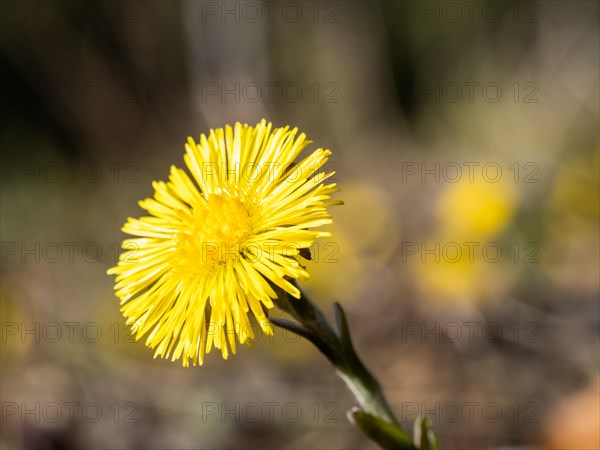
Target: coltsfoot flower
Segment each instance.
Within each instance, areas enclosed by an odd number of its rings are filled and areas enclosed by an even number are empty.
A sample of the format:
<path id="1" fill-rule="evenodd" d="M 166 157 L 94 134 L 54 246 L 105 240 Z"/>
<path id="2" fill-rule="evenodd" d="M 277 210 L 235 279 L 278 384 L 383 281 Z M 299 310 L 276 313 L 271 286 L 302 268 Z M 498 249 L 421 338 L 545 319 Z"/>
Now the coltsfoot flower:
<path id="1" fill-rule="evenodd" d="M 236 337 L 243 345 L 255 337 L 249 315 L 253 315 L 264 334 L 274 333 L 264 311 L 272 308 L 276 294 L 271 283 L 299 299 L 300 292 L 288 279 L 306 279 L 309 275 L 302 265 L 300 253 L 311 246 L 316 238 L 330 236 L 328 232 L 312 229 L 332 222 L 326 207 L 342 202 L 330 200 L 330 194 L 337 191 L 335 183 L 323 184 L 333 173 L 317 172 L 327 161 L 331 151 L 320 148 L 296 163 L 296 159 L 309 143 L 306 135 L 288 127 L 272 129 L 272 125 L 264 120 L 254 127 L 239 123 L 210 131 L 209 136 L 201 135 L 198 143 L 189 137 L 184 160 L 191 175 L 172 165 L 168 182 L 153 182 L 155 196 L 138 202 L 151 215 L 138 218 L 129 218 L 122 230 L 135 237 L 124 241 L 118 264 L 107 272 L 116 275 L 115 292 L 122 305 L 121 310 L 138 340 L 148 333 L 145 345 L 155 349 L 155 356 L 183 360 L 183 366 L 203 364 L 204 356 L 213 346 L 220 349 L 224 358 L 236 350 Z"/>

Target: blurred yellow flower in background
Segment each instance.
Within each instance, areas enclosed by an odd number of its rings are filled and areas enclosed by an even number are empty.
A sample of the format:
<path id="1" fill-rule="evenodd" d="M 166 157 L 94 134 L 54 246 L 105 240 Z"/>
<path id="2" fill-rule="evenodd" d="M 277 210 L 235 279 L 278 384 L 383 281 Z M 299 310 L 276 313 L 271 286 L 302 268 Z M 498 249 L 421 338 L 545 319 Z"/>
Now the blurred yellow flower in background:
<path id="1" fill-rule="evenodd" d="M 440 223 L 445 233 L 452 236 L 461 236 L 479 239 L 494 235 L 503 229 L 513 216 L 517 205 L 517 191 L 512 183 L 504 181 L 491 182 L 480 179 L 472 181 L 463 177 L 458 183 L 449 184 L 443 192 L 437 207 Z"/>
<path id="2" fill-rule="evenodd" d="M 301 293 L 285 278 L 306 279 L 309 275 L 300 262 L 301 250 L 310 247 L 316 238 L 330 236 L 329 232 L 310 230 L 332 221 L 325 207 L 342 203 L 330 200 L 330 194 L 337 191 L 335 183 L 323 184 L 333 173 L 316 172 L 326 163 L 331 152 L 320 148 L 296 164 L 295 160 L 310 142 L 304 133 L 297 136 L 297 128 L 273 128 L 263 120 L 254 127 L 238 123 L 211 131 L 208 137 L 202 134 L 198 144 L 189 137 L 184 159 L 192 178 L 183 170 L 172 166 L 168 182 L 154 182 L 155 196 L 138 203 L 152 215 L 138 219 L 130 218 L 122 230 L 136 238 L 124 240 L 118 264 L 107 272 L 117 275 L 115 289 L 121 301 L 123 313 L 138 339 L 149 332 L 145 345 L 155 349 L 155 357 L 183 358 L 183 365 L 201 363 L 213 346 L 220 349 L 224 358 L 236 350 L 236 336 L 240 343 L 246 343 L 255 336 L 248 315 L 254 315 L 264 333 L 273 334 L 264 310 L 271 308 L 276 294 L 270 282 L 298 298 Z"/>
<path id="3" fill-rule="evenodd" d="M 502 263 L 507 257 L 507 249 L 502 247 L 495 239 L 508 225 L 515 214 L 519 201 L 518 191 L 511 182 L 499 181 L 494 183 L 483 180 L 471 180 L 464 178 L 456 183 L 447 185 L 441 195 L 436 208 L 437 222 L 434 233 L 415 250 L 417 254 L 412 260 L 418 286 L 427 298 L 459 301 L 472 303 L 482 300 L 489 294 L 498 294 L 500 289 L 507 289 L 513 274 L 509 271 L 502 270 Z"/>
<path id="4" fill-rule="evenodd" d="M 432 256 L 427 255 L 423 260 L 414 261 L 415 273 L 419 288 L 428 299 L 472 303 L 477 303 L 508 290 L 514 278 L 514 272 L 506 270 L 506 265 L 497 264 L 487 257 L 483 246 L 473 246 L 471 253 L 468 246 L 458 242 L 446 244 L 446 250 L 439 241 L 430 241 L 423 244 L 425 248 L 433 249 L 438 242 L 440 255 L 437 260 Z M 455 258 L 456 250 L 460 247 L 460 255 Z M 493 248 L 489 253 L 496 252 Z"/>

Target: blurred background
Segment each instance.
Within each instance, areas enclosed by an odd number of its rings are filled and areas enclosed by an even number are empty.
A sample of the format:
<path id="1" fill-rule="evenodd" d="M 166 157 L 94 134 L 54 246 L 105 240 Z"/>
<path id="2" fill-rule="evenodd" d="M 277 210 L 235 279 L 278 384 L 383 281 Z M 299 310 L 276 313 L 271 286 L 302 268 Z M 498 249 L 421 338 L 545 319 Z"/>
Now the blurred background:
<path id="1" fill-rule="evenodd" d="M 599 3 L 588 1 L 267 1 L 25 1 L 0 1 L 1 153 L 1 448 L 343 449 L 374 448 L 345 418 L 354 400 L 322 356 L 308 344 L 277 329 L 274 338 L 258 336 L 253 349 L 243 348 L 227 362 L 214 350 L 201 367 L 183 369 L 180 363 L 152 359 L 153 352 L 130 337 L 106 270 L 116 263 L 125 219 L 143 214 L 136 201 L 152 195 L 151 181 L 167 179 L 170 164 L 182 166 L 185 139 L 235 121 L 256 124 L 264 117 L 276 126 L 296 125 L 319 146 L 334 151 L 326 170 L 336 170 L 344 206 L 334 208 L 333 237 L 314 244 L 307 290 L 329 315 L 333 300 L 345 305 L 359 354 L 382 383 L 395 412 L 409 430 L 418 414 L 428 415 L 446 449 L 514 448 L 599 449 L 599 284 Z"/>

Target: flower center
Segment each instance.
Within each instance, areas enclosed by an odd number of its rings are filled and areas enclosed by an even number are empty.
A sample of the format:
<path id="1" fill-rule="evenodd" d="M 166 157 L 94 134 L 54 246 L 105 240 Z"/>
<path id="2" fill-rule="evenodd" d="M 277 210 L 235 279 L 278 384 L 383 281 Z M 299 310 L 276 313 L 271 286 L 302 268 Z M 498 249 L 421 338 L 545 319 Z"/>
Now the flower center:
<path id="1" fill-rule="evenodd" d="M 249 211 L 239 199 L 230 197 L 222 194 L 220 195 L 208 195 L 207 204 L 194 211 L 194 223 L 198 227 L 197 234 L 202 236 L 204 242 L 223 243 L 228 245 L 232 245 L 246 240 L 249 236 L 251 231 L 251 227 Z"/>
<path id="2" fill-rule="evenodd" d="M 178 238 L 178 248 L 181 255 L 196 262 L 196 264 L 213 266 L 225 263 L 239 258 L 245 242 L 251 235 L 252 230 L 251 215 L 248 207 L 240 200 L 227 194 L 209 194 L 206 203 L 200 204 L 194 208 L 191 225 L 187 232 L 181 233 Z"/>

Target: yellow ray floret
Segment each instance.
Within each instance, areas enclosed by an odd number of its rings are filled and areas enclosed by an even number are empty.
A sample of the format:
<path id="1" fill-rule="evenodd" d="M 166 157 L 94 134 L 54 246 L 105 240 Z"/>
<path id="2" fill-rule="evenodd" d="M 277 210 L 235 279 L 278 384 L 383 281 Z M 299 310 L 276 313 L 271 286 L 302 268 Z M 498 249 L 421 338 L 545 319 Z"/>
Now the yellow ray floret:
<path id="1" fill-rule="evenodd" d="M 155 356 L 183 360 L 183 366 L 203 364 L 204 356 L 213 346 L 220 349 L 224 358 L 236 350 L 236 342 L 248 343 L 256 336 L 249 316 L 254 316 L 263 333 L 272 334 L 272 328 L 264 312 L 272 307 L 276 294 L 271 285 L 276 285 L 296 298 L 301 294 L 288 279 L 306 279 L 309 275 L 299 261 L 300 249 L 310 247 L 316 238 L 330 234 L 312 229 L 332 222 L 326 207 L 342 202 L 330 201 L 330 194 L 337 191 L 335 184 L 323 184 L 333 173 L 318 172 L 325 164 L 331 154 L 330 150 L 319 149 L 302 159 L 298 159 L 302 151 L 310 142 L 304 134 L 288 127 L 274 129 L 264 120 L 254 127 L 237 123 L 201 135 L 198 143 L 188 138 L 184 160 L 191 176 L 181 168 L 171 167 L 169 181 L 153 183 L 155 195 L 138 203 L 151 215 L 138 218 L 129 218 L 122 230 L 135 237 L 122 242 L 124 250 L 117 265 L 107 272 L 116 275 L 115 289 L 123 313 L 138 340 L 147 334 L 146 345 L 155 350 Z"/>

